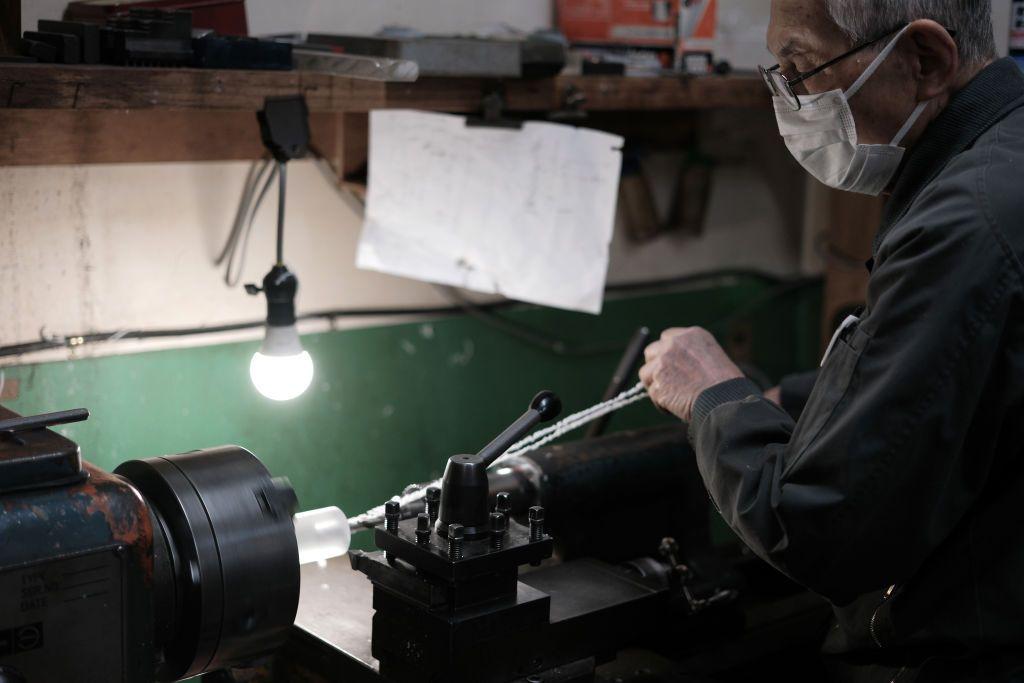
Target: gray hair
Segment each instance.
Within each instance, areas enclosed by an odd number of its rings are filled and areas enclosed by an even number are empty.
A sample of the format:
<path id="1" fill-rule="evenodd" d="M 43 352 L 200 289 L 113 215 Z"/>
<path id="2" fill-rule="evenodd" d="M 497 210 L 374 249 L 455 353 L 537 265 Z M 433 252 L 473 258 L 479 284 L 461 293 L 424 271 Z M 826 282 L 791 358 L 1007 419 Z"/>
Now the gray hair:
<path id="1" fill-rule="evenodd" d="M 853 44 L 865 43 L 918 19 L 931 19 L 954 31 L 962 65 L 975 65 L 996 57 L 996 51 L 991 14 L 991 0 L 824 0 L 829 15 Z"/>

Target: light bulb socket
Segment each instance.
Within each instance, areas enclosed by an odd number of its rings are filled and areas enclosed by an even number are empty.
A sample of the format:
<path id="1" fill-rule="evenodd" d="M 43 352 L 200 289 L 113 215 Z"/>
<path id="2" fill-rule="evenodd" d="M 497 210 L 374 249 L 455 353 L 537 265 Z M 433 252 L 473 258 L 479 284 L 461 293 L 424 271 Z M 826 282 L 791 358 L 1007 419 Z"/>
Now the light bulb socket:
<path id="1" fill-rule="evenodd" d="M 267 302 L 267 318 L 268 332 L 271 327 L 293 327 L 296 322 L 295 307 L 294 303 L 298 287 L 298 278 L 281 263 L 273 267 L 263 279 L 263 289 Z"/>

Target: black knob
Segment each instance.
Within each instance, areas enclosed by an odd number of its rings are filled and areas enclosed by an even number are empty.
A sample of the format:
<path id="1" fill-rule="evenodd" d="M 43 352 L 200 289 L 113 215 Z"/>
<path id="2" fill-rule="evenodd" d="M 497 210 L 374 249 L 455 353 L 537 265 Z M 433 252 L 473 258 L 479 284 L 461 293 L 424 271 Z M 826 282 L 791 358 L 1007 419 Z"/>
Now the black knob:
<path id="1" fill-rule="evenodd" d="M 551 391 L 546 390 L 538 393 L 533 399 L 531 403 L 531 409 L 537 411 L 540 415 L 541 421 L 546 422 L 555 418 L 561 411 L 562 407 L 561 402 L 557 395 Z"/>

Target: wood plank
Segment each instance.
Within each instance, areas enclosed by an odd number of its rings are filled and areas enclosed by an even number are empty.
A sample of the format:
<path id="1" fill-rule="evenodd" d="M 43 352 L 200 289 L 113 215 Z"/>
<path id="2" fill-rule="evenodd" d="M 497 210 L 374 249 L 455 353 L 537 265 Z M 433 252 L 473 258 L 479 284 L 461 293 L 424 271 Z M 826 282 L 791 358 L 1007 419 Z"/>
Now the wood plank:
<path id="1" fill-rule="evenodd" d="M 569 92 L 583 95 L 583 109 L 591 111 L 672 110 L 736 107 L 768 108 L 771 103 L 760 79 L 745 76 L 672 78 L 574 77 L 497 82 L 484 79 L 425 78 L 413 83 L 384 83 L 306 72 L 134 68 L 84 65 L 0 64 L 0 108 L 101 110 L 106 109 L 195 109 L 257 111 L 267 97 L 304 94 L 311 111 L 364 112 L 379 108 L 412 108 L 452 112 L 471 112 L 479 110 L 482 96 L 495 87 L 503 88 L 509 111 L 544 112 L 562 109 Z"/>
<path id="2" fill-rule="evenodd" d="M 227 111 L 173 111 L 151 110 L 120 111 L 0 110 L 0 166 L 66 164 L 179 162 L 259 159 L 265 154 L 254 113 Z M 313 144 L 333 151 L 334 114 L 312 114 L 311 121 Z"/>
<path id="3" fill-rule="evenodd" d="M 560 98 L 572 86 L 585 97 L 584 108 L 589 111 L 637 110 L 670 110 L 728 108 L 748 108 L 771 109 L 771 98 L 761 78 L 745 76 L 660 77 L 640 78 L 581 76 L 577 77 L 561 77 L 557 79 Z"/>
<path id="4" fill-rule="evenodd" d="M 412 83 L 387 83 L 386 108 L 411 108 L 458 113 L 480 112 L 482 97 L 496 88 L 502 90 L 506 100 L 506 108 L 510 111 L 547 111 L 558 107 L 557 90 L 557 79 L 499 81 L 473 78 L 464 79 L 454 78 L 424 78 Z"/>
<path id="5" fill-rule="evenodd" d="M 27 64 L 0 64 L 0 108 L 55 109 L 201 109 L 247 111 L 259 111 L 267 97 L 304 94 L 311 111 L 362 111 L 380 106 L 384 100 L 383 83 L 302 72 L 134 68 L 106 66 Z"/>
<path id="6" fill-rule="evenodd" d="M 769 109 L 771 105 L 769 94 L 760 78 L 743 76 L 678 78 L 670 77 L 650 77 L 562 76 L 550 79 L 508 81 L 502 84 L 508 111 L 555 111 L 565 108 L 567 95 L 578 92 L 584 98 L 582 108 L 587 111 L 683 110 L 728 107 Z M 497 83 L 474 79 L 447 79 L 425 78 L 413 83 L 387 85 L 386 107 L 405 107 L 454 112 L 478 112 L 483 94 Z"/>

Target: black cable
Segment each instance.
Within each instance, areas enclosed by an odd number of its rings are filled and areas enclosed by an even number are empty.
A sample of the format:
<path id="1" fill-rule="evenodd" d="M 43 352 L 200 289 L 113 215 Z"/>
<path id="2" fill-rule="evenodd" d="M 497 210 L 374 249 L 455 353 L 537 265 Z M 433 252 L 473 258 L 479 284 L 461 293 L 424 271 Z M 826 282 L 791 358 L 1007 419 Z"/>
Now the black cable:
<path id="1" fill-rule="evenodd" d="M 479 306 L 451 287 L 437 287 L 443 294 L 460 306 L 470 316 L 524 342 L 560 356 L 584 357 L 621 352 L 625 347 L 625 342 L 589 345 L 573 344 L 563 339 L 550 336 L 544 331 L 501 316 L 493 310 L 481 310 Z M 784 282 L 757 297 L 726 316 L 706 324 L 710 328 L 717 328 L 744 317 L 771 301 L 820 282 L 818 278 L 806 278 L 789 282 Z M 691 284 L 700 280 L 706 281 L 710 278 L 729 278 L 725 273 L 720 275 L 684 276 L 665 281 L 668 287 L 681 284 Z M 655 282 L 639 282 L 607 287 L 606 293 L 613 291 L 613 287 L 621 291 L 633 291 L 656 288 Z"/>
<path id="2" fill-rule="evenodd" d="M 284 266 L 283 251 L 284 229 L 286 189 L 286 175 L 287 167 L 285 161 L 279 161 L 277 166 L 279 186 L 279 197 L 277 223 L 276 262 L 279 266 Z"/>
<path id="3" fill-rule="evenodd" d="M 266 323 L 265 319 L 202 327 L 137 330 L 123 330 L 115 332 L 96 332 L 79 335 L 50 337 L 39 341 L 0 346 L 0 357 L 18 355 L 46 350 L 64 348 L 75 348 L 88 344 L 101 343 L 126 339 L 139 340 L 203 335 L 262 328 Z M 464 310 L 457 306 L 437 307 L 340 309 L 311 312 L 297 316 L 297 320 L 333 320 L 343 318 L 372 317 L 399 317 L 439 315 L 456 315 Z M 518 302 L 508 300 L 480 305 L 489 309 L 516 306 Z"/>
<path id="4" fill-rule="evenodd" d="M 522 323 L 499 316 L 493 310 L 485 310 L 478 304 L 464 297 L 456 290 L 450 287 L 437 287 L 441 292 L 470 316 L 506 334 L 526 343 L 540 348 L 559 356 L 587 356 L 600 355 L 620 351 L 624 345 L 618 342 L 598 345 L 576 345 L 561 339 L 550 336 L 542 331 Z"/>
<path id="5" fill-rule="evenodd" d="M 433 307 L 339 309 L 312 312 L 297 316 L 299 320 L 332 320 L 342 318 L 381 317 L 441 316 L 465 313 L 515 338 L 560 356 L 587 356 L 620 352 L 626 343 L 578 345 L 548 335 L 545 331 L 496 315 L 496 311 L 508 308 L 524 306 L 521 302 L 506 300 L 485 303 L 473 302 L 455 291 L 456 305 Z M 37 341 L 0 346 L 0 358 L 59 348 L 76 348 L 83 345 L 129 339 L 138 340 L 192 336 L 255 329 L 265 325 L 265 320 L 260 320 L 203 327 L 144 330 L 127 330 L 45 338 Z M 742 317 L 776 299 L 820 282 L 817 278 L 783 282 L 774 277 L 751 271 L 723 271 L 723 272 L 684 276 L 662 280 L 619 284 L 606 287 L 606 293 L 664 290 L 680 286 L 736 277 L 755 277 L 781 283 L 727 315 L 711 323 L 707 327 L 720 326 Z"/>

